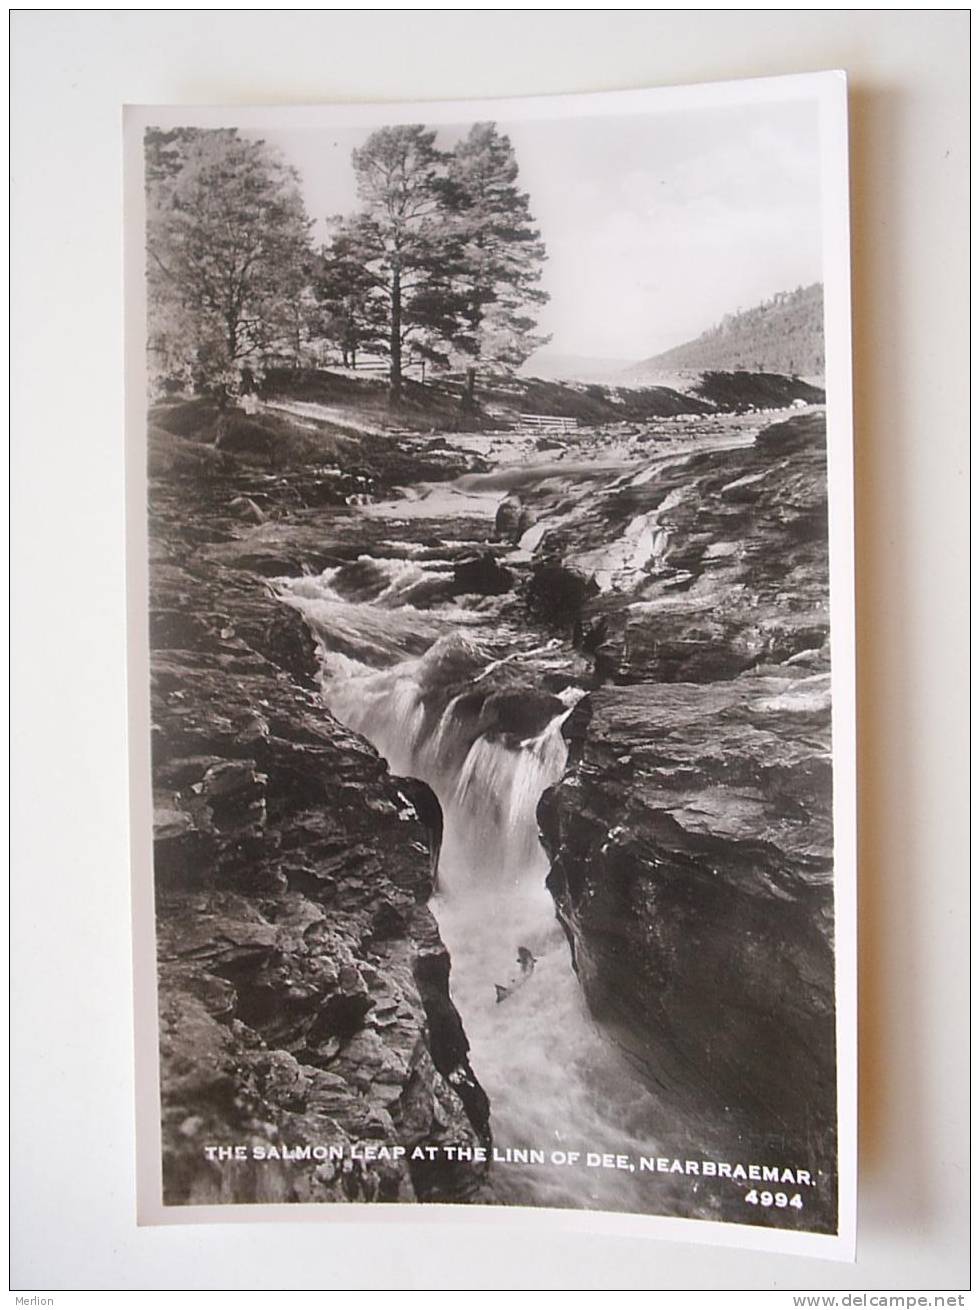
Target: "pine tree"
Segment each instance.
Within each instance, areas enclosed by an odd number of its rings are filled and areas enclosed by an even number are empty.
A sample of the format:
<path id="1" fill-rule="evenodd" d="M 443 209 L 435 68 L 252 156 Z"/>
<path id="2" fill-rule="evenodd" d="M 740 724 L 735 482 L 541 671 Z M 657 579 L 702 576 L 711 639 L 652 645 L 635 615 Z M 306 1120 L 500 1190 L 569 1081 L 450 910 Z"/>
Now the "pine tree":
<path id="1" fill-rule="evenodd" d="M 464 301 L 474 363 L 467 371 L 466 404 L 473 405 L 476 369 L 481 362 L 512 370 L 520 366 L 529 355 L 550 338 L 534 334 L 537 325 L 531 311 L 547 302 L 548 295 L 538 287 L 547 253 L 531 214 L 528 195 L 517 188 L 518 165 L 510 138 L 499 133 L 494 123 L 475 123 L 451 154 L 442 191 L 444 203 L 452 218 L 459 249 L 457 253 L 457 288 Z"/>
<path id="2" fill-rule="evenodd" d="M 373 133 L 352 156 L 362 211 L 346 228 L 351 242 L 348 253 L 372 281 L 374 298 L 381 301 L 387 328 L 386 348 L 390 358 L 389 393 L 393 405 L 401 398 L 404 351 L 410 343 L 416 352 L 436 361 L 447 360 L 446 346 L 464 342 L 466 325 L 462 314 L 463 304 L 453 278 L 457 264 L 459 243 L 456 234 L 445 221 L 439 178 L 446 157 L 435 146 L 435 133 L 418 124 L 383 128 Z"/>
<path id="3" fill-rule="evenodd" d="M 322 247 L 313 264 L 312 289 L 315 304 L 311 324 L 316 334 L 327 338 L 340 348 L 344 366 L 356 367 L 358 352 L 386 349 L 386 325 L 378 278 L 368 265 L 372 239 L 363 230 L 363 219 L 333 219 L 334 231 L 328 243 Z"/>

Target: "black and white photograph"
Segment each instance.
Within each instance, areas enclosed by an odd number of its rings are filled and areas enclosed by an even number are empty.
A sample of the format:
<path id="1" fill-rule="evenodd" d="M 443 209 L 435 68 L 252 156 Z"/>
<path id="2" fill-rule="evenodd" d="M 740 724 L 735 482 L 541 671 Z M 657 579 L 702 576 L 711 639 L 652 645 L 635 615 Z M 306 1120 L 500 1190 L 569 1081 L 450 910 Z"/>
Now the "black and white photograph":
<path id="1" fill-rule="evenodd" d="M 131 547 L 144 562 L 144 609 L 130 614 L 134 747 L 146 756 L 132 813 L 149 851 L 133 870 L 141 1223 L 186 1222 L 384 1205 L 585 1212 L 643 1219 L 653 1233 L 852 1259 L 855 1169 L 853 584 L 845 82 L 834 72 L 666 90 L 489 102 L 229 109 L 129 107 L 126 114 L 128 463 L 140 504 Z"/>

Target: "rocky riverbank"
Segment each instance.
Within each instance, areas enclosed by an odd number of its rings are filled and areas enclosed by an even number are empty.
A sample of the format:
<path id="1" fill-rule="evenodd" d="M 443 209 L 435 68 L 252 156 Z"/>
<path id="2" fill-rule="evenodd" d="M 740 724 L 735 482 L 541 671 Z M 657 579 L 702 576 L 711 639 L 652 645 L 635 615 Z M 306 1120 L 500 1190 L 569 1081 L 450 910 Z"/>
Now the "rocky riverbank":
<path id="1" fill-rule="evenodd" d="M 664 460 L 597 494 L 525 497 L 520 512 L 543 527 L 537 546 L 579 584 L 574 626 L 580 643 L 592 652 L 599 687 L 574 711 L 565 728 L 570 745 L 569 768 L 538 809 L 551 864 L 549 882 L 592 1012 L 669 1099 L 702 1120 L 707 1133 L 816 1169 L 818 1223 L 830 1223 L 835 1210 L 836 1132 L 831 726 L 824 419 L 814 413 L 767 428 L 748 446 Z"/>
<path id="2" fill-rule="evenodd" d="M 468 1044 L 448 990 L 450 962 L 428 906 L 439 833 L 438 807 L 423 783 L 392 778 L 374 750 L 326 713 L 315 689 L 314 642 L 298 615 L 278 603 L 262 578 L 349 549 L 294 519 L 298 484 L 232 468 L 207 478 L 158 480 L 152 487 L 152 698 L 165 1200 L 171 1204 L 220 1202 L 465 1199 L 480 1186 L 481 1169 L 446 1162 L 352 1161 L 349 1156 L 379 1143 L 476 1145 L 487 1140 L 488 1106 L 467 1059 Z M 344 1162 L 265 1163 L 208 1160 L 205 1147 L 229 1143 L 282 1150 L 331 1143 L 347 1148 Z M 283 514 L 274 539 L 241 524 L 258 495 Z"/>

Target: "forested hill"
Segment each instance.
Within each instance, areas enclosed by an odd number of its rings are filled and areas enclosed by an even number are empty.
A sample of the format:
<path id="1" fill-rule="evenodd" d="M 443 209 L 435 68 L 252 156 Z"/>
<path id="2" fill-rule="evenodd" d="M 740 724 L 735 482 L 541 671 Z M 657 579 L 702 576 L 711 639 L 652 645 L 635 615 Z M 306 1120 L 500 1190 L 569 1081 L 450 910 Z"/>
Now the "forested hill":
<path id="1" fill-rule="evenodd" d="M 719 324 L 692 340 L 631 367 L 624 376 L 633 381 L 645 381 L 661 375 L 687 370 L 746 370 L 779 373 L 809 378 L 822 378 L 824 374 L 823 288 L 821 283 L 791 292 L 779 293 L 770 300 L 751 309 L 726 316 Z"/>

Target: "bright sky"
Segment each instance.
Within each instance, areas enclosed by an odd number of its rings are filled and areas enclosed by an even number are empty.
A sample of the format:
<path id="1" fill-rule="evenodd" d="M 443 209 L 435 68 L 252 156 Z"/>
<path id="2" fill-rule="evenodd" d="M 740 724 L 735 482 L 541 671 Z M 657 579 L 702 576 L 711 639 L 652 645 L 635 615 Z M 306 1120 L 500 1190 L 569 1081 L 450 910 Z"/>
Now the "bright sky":
<path id="1" fill-rule="evenodd" d="M 754 305 L 777 292 L 821 280 L 817 107 L 796 102 L 645 116 L 534 121 L 501 125 L 513 142 L 520 168 L 520 184 L 527 192 L 549 256 L 542 283 L 552 299 L 539 316 L 541 329 L 553 335 L 546 352 L 636 361 L 697 335 L 729 312 Z M 350 151 L 366 139 L 367 128 L 266 131 L 265 139 L 279 146 L 301 174 L 308 211 L 316 219 L 357 208 Z M 442 127 L 436 140 L 448 148 L 463 130 Z M 318 220 L 318 240 L 326 230 Z"/>

